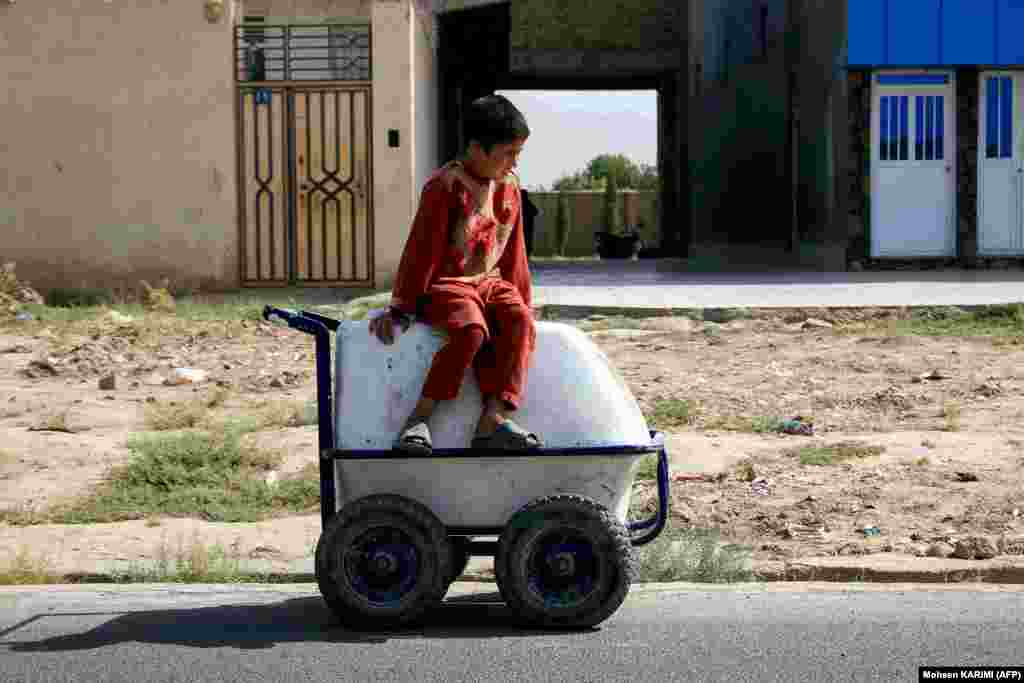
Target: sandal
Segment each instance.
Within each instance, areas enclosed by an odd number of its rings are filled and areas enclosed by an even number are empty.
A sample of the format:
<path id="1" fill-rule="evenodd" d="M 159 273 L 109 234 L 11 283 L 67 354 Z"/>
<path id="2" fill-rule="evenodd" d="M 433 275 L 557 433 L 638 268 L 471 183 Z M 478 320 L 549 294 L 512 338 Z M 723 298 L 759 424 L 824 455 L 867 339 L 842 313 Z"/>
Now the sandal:
<path id="1" fill-rule="evenodd" d="M 431 437 L 428 425 L 425 421 L 418 421 L 407 425 L 400 434 L 394 445 L 394 449 L 414 455 L 428 456 L 432 454 L 432 446 Z"/>
<path id="2" fill-rule="evenodd" d="M 536 434 L 528 432 L 511 420 L 505 420 L 496 430 L 493 434 L 486 436 L 478 436 L 473 439 L 471 444 L 472 448 L 492 450 L 530 450 L 541 448 L 543 444 Z"/>

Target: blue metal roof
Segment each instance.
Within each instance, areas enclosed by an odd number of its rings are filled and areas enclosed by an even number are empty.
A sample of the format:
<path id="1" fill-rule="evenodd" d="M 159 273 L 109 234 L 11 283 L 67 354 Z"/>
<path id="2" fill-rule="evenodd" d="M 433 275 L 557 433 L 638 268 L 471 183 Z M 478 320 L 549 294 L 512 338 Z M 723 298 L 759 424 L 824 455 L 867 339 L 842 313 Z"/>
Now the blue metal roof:
<path id="1" fill-rule="evenodd" d="M 1024 66 L 1024 0 L 848 0 L 849 35 L 848 62 L 850 66 L 874 67 L 893 66 L 901 67 L 974 65 L 995 66 Z"/>

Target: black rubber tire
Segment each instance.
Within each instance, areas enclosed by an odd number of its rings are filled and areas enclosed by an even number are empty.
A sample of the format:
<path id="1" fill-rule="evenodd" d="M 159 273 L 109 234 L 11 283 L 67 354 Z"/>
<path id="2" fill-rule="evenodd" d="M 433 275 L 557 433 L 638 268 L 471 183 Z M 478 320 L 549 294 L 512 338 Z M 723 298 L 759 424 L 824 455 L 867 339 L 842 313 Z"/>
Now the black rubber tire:
<path id="1" fill-rule="evenodd" d="M 454 536 L 449 538 L 451 553 L 450 571 L 446 583 L 449 585 L 458 579 L 465 571 L 471 557 L 469 547 L 471 538 Z"/>
<path id="2" fill-rule="evenodd" d="M 533 501 L 514 515 L 500 536 L 495 562 L 496 581 L 506 602 L 528 625 L 545 628 L 582 628 L 595 626 L 609 617 L 621 606 L 638 574 L 637 560 L 626 528 L 607 508 L 588 498 L 576 495 L 557 495 Z M 590 577 L 592 583 L 578 600 L 570 600 L 570 604 L 557 604 L 553 586 L 559 581 L 540 569 L 540 556 L 546 542 L 559 536 L 575 539 L 579 554 L 572 553 L 573 576 L 584 582 Z M 545 595 L 540 594 L 545 588 L 550 589 Z M 562 597 L 572 594 L 563 590 Z"/>
<path id="3" fill-rule="evenodd" d="M 441 602 L 447 589 L 446 579 L 450 573 L 451 551 L 444 527 L 430 510 L 418 502 L 396 495 L 371 495 L 347 504 L 332 519 L 318 541 L 315 556 L 316 577 L 322 595 L 334 614 L 347 626 L 363 629 L 377 629 L 405 625 L 417 620 L 427 611 Z M 373 600 L 375 595 L 390 595 L 384 588 L 380 593 L 370 592 L 366 554 L 360 553 L 362 543 L 375 535 L 389 540 L 378 547 L 401 548 L 416 562 L 406 577 L 401 570 L 408 567 L 400 560 L 397 572 L 409 585 L 399 585 L 400 595 L 397 599 Z"/>

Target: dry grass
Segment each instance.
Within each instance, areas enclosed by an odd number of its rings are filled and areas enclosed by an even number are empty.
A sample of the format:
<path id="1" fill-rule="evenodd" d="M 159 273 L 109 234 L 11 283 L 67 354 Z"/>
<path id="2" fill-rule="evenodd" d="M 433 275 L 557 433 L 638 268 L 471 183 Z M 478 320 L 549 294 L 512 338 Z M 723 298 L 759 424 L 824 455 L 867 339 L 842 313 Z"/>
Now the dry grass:
<path id="1" fill-rule="evenodd" d="M 52 560 L 43 553 L 33 555 L 28 548 L 23 546 L 6 567 L 0 567 L 0 585 L 31 585 L 61 583 L 64 578 L 53 570 Z"/>
<path id="2" fill-rule="evenodd" d="M 945 431 L 955 432 L 960 431 L 961 425 L 961 407 L 958 401 L 948 401 L 943 405 L 942 416 L 945 421 L 944 427 Z"/>
<path id="3" fill-rule="evenodd" d="M 231 394 L 229 389 L 217 387 L 206 396 L 183 402 L 173 401 L 163 402 L 157 401 L 147 404 L 144 409 L 144 421 L 148 429 L 156 431 L 166 431 L 207 427 L 212 427 L 212 409 L 222 407 Z"/>
<path id="4" fill-rule="evenodd" d="M 123 581 L 202 583 L 226 583 L 237 582 L 240 577 L 240 538 L 226 550 L 221 544 L 205 545 L 197 530 L 187 545 L 180 535 L 174 548 L 169 545 L 165 535 L 156 550 L 154 566 L 143 568 L 136 565 L 118 578 Z"/>
<path id="5" fill-rule="evenodd" d="M 86 579 L 131 583 L 143 582 L 204 583 L 235 583 L 243 581 L 266 582 L 270 577 L 263 575 L 246 575 L 241 570 L 240 539 L 226 549 L 220 544 L 206 545 L 197 531 L 187 544 L 180 535 L 176 544 L 171 545 L 165 536 L 154 550 L 154 561 L 144 563 L 134 562 L 127 571 L 115 572 L 105 577 L 90 576 Z M 6 567 L 0 567 L 0 585 L 36 585 L 70 583 L 81 580 L 81 576 L 67 576 L 54 571 L 52 560 L 44 554 L 33 555 L 27 548 L 22 547 Z"/>
<path id="6" fill-rule="evenodd" d="M 157 401 L 147 404 L 144 409 L 144 423 L 148 429 L 156 431 L 168 431 L 195 428 L 206 424 L 210 413 L 210 409 L 205 400 L 198 399 L 184 402 L 172 401 L 163 402 Z"/>
<path id="7" fill-rule="evenodd" d="M 744 460 L 736 465 L 734 473 L 738 481 L 751 482 L 756 479 L 756 472 L 753 463 L 749 460 Z"/>
<path id="8" fill-rule="evenodd" d="M 296 401 L 279 400 L 267 402 L 258 408 L 258 417 L 262 429 L 298 427 L 317 424 L 317 415 L 315 403 Z"/>
<path id="9" fill-rule="evenodd" d="M 40 422 L 30 428 L 33 431 L 47 431 L 73 433 L 73 431 L 68 424 L 68 417 L 69 411 L 65 410 L 64 412 L 52 413 L 43 418 Z"/>

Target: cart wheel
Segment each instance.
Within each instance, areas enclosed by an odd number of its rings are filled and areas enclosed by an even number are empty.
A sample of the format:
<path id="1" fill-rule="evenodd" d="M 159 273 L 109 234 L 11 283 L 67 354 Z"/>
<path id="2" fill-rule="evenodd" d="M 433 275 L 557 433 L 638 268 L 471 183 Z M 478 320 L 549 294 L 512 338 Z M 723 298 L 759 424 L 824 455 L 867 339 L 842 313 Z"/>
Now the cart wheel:
<path id="1" fill-rule="evenodd" d="M 531 625 L 553 628 L 576 628 L 593 626 L 605 620 L 621 606 L 637 573 L 637 563 L 626 528 L 607 508 L 587 498 L 573 495 L 558 495 L 534 501 L 515 514 L 500 537 L 495 562 L 496 579 L 506 603 Z"/>
<path id="2" fill-rule="evenodd" d="M 471 556 L 469 546 L 471 539 L 464 537 L 448 537 L 451 549 L 451 558 L 450 569 L 446 583 L 449 585 L 458 579 L 465 571 L 467 567 Z"/>
<path id="3" fill-rule="evenodd" d="M 415 501 L 395 495 L 373 495 L 348 503 L 331 521 L 319 539 L 316 551 L 316 576 L 320 590 L 326 602 L 339 619 L 351 626 L 371 628 L 407 624 L 441 601 L 447 588 L 445 580 L 450 572 L 451 553 L 443 525 L 430 510 Z"/>

